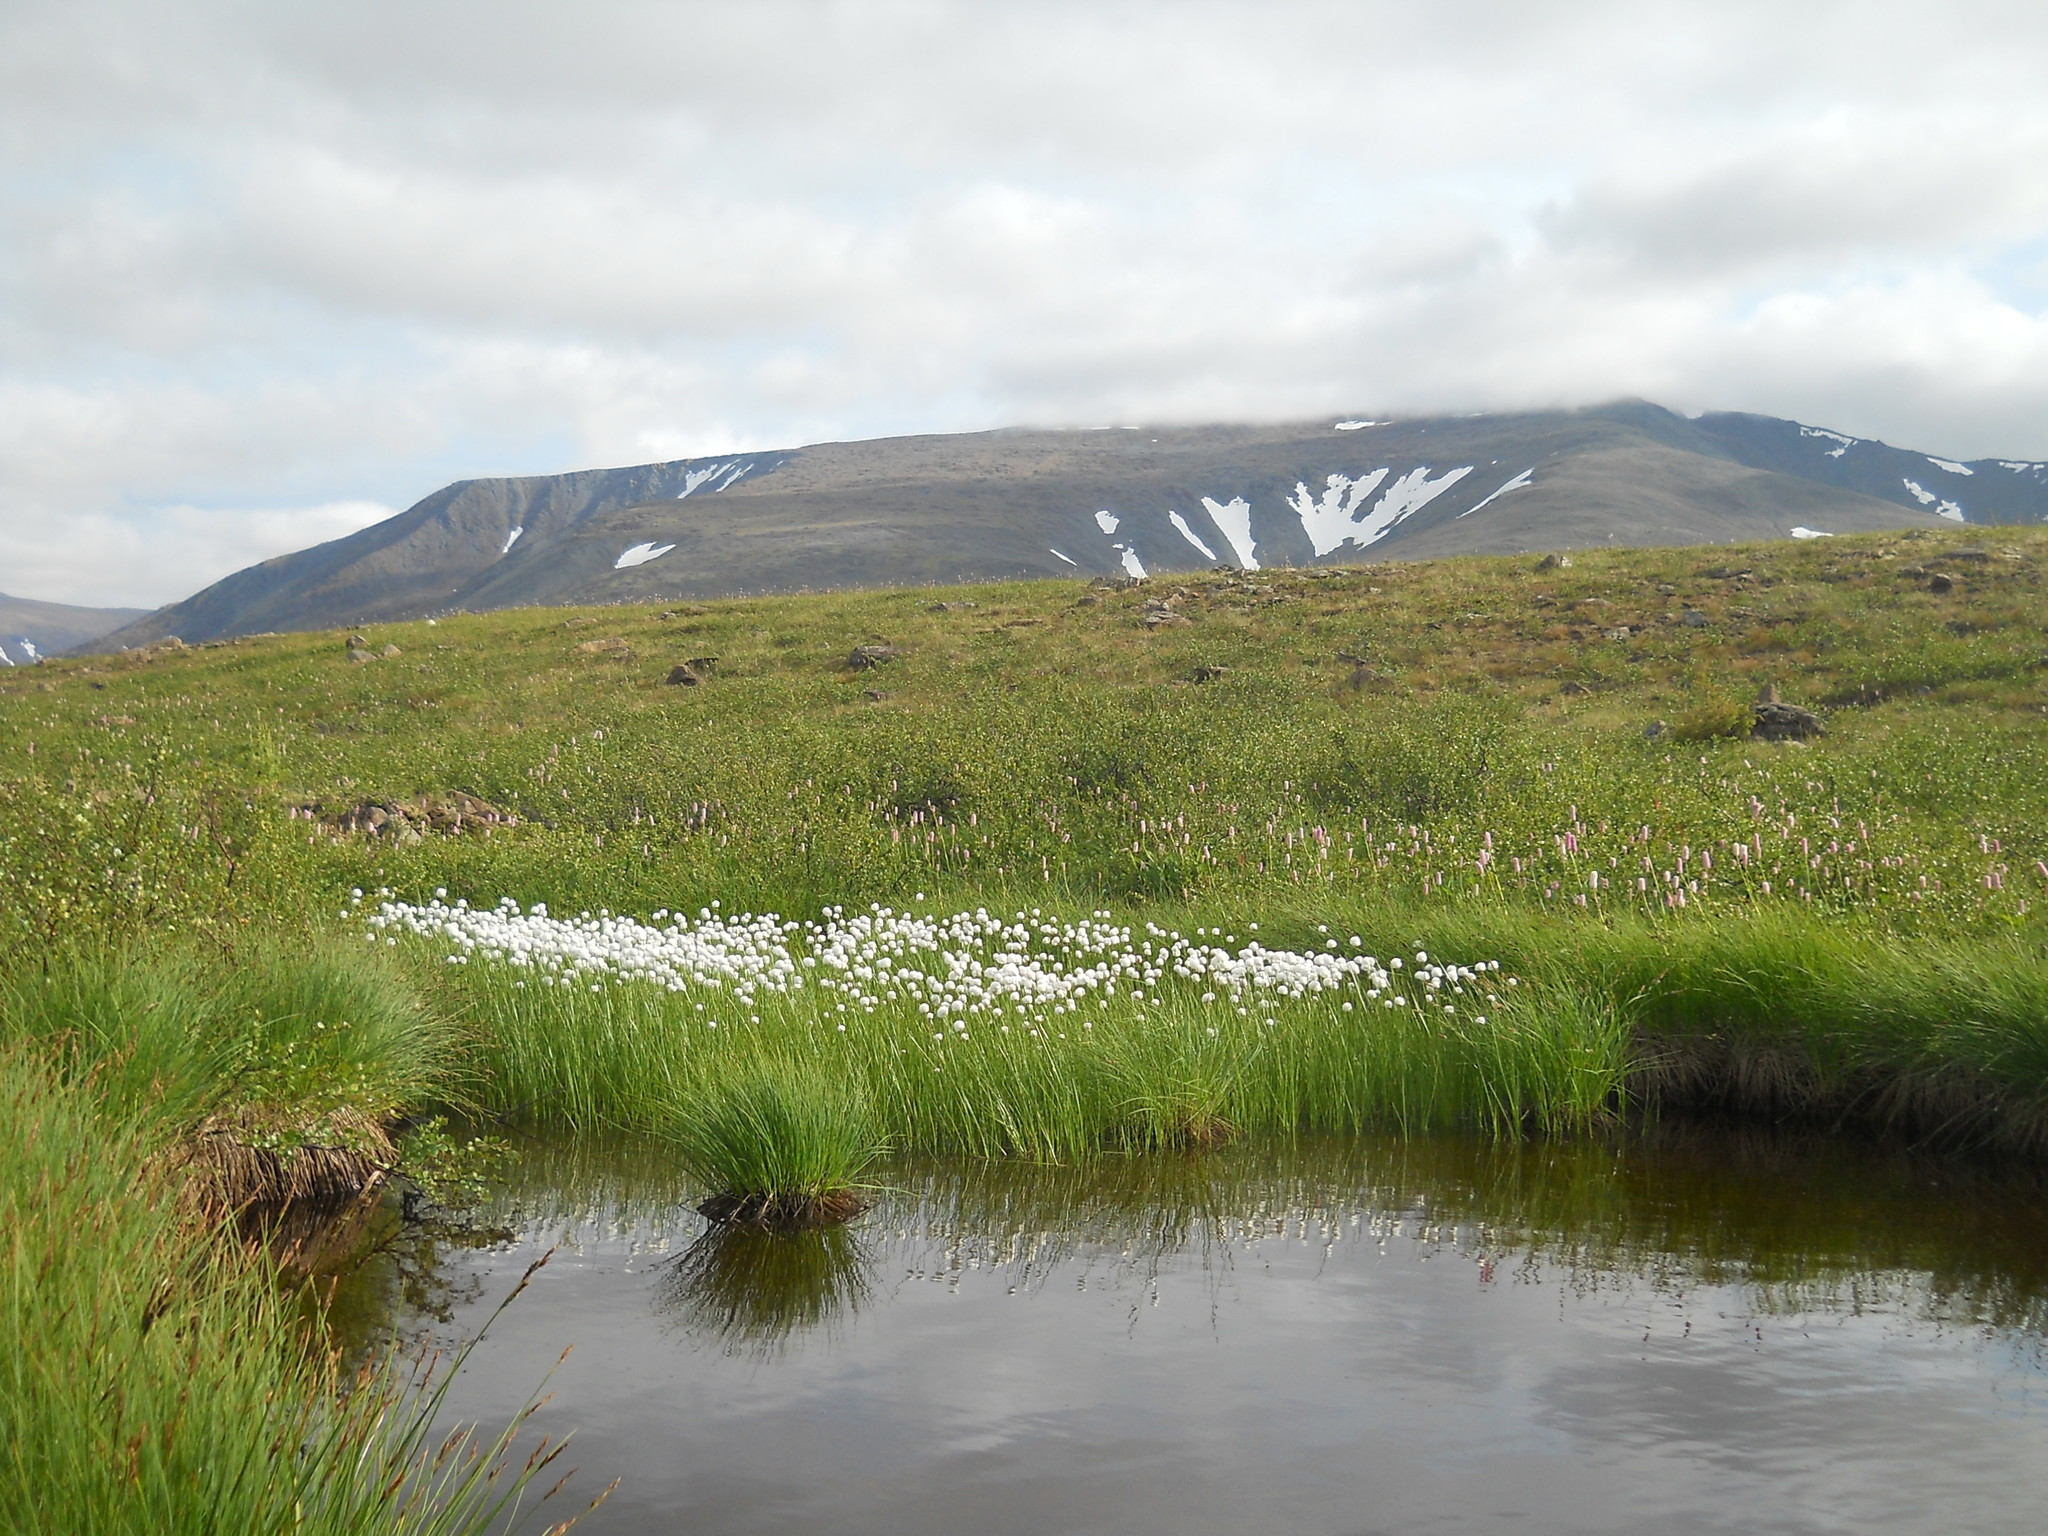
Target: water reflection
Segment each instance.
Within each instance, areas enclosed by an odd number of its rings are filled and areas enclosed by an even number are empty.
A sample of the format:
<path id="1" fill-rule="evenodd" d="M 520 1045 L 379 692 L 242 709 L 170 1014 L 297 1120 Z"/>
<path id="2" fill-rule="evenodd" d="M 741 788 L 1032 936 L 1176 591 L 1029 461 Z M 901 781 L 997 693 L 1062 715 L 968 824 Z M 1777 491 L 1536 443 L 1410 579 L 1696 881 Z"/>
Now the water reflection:
<path id="1" fill-rule="evenodd" d="M 845 1226 L 799 1231 L 775 1231 L 749 1225 L 714 1224 L 665 1266 L 658 1291 L 657 1309 L 693 1334 L 732 1349 L 772 1358 L 797 1334 L 816 1330 L 826 1334 L 857 1312 L 872 1296 L 869 1258 L 857 1233 Z"/>

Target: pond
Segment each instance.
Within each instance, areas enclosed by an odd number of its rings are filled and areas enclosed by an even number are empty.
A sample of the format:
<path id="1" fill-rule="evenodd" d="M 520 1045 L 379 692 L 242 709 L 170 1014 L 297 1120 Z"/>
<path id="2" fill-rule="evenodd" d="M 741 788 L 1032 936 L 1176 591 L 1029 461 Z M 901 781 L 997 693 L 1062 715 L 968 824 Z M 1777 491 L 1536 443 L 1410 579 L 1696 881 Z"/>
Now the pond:
<path id="1" fill-rule="evenodd" d="M 1245 1144 L 1196 1156 L 1113 1157 L 1079 1169 L 925 1160 L 886 1168 L 888 1194 L 851 1226 L 793 1238 L 711 1228 L 649 1148 L 532 1144 L 468 1231 L 415 1225 L 398 1232 L 342 1286 L 335 1315 L 358 1340 L 399 1331 L 453 1344 L 469 1338 L 535 1257 L 554 1255 L 471 1354 L 452 1387 L 451 1414 L 500 1423 L 547 1377 L 537 1429 L 571 1431 L 579 1506 L 616 1476 L 620 1486 L 581 1530 L 622 1533 L 1238 1533 L 1770 1531 L 2039 1532 L 2048 1518 L 2048 1189 L 2039 1174 L 1940 1160 L 1814 1135 L 1683 1125 L 1612 1140 L 1504 1144 L 1464 1137 Z"/>

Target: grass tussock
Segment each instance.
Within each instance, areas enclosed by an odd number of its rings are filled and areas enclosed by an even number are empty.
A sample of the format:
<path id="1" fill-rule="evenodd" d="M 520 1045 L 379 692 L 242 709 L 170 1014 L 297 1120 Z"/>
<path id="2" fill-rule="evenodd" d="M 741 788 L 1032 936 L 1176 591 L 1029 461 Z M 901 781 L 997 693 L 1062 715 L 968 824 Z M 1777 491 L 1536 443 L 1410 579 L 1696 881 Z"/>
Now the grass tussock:
<path id="1" fill-rule="evenodd" d="M 669 1139 L 686 1171 L 715 1193 L 700 1208 L 715 1221 L 773 1227 L 823 1226 L 856 1216 L 867 1204 L 861 1181 L 868 1168 L 888 1150 L 861 1082 L 828 1073 L 817 1059 L 784 1055 L 780 1060 L 763 1057 L 732 1064 L 727 1071 L 704 1073 L 674 1107 L 668 1126 Z"/>

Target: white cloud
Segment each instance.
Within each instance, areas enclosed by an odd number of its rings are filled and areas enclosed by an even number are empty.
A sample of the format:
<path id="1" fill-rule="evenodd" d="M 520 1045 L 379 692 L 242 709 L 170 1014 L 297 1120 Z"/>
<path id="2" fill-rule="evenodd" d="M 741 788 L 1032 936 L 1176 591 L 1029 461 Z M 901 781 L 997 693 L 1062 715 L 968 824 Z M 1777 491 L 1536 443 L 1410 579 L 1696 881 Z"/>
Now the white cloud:
<path id="1" fill-rule="evenodd" d="M 897 431 L 1542 405 L 1643 393 L 1675 406 L 1770 410 L 1949 456 L 2048 457 L 2047 17 L 2016 5 L 1477 4 L 645 4 L 294 7 L 83 0 L 0 18 L 0 589 L 84 601 L 174 599 L 192 574 L 324 537 L 341 502 L 404 503 L 459 475 L 548 470 Z M 113 538 L 206 556 L 122 567 Z"/>

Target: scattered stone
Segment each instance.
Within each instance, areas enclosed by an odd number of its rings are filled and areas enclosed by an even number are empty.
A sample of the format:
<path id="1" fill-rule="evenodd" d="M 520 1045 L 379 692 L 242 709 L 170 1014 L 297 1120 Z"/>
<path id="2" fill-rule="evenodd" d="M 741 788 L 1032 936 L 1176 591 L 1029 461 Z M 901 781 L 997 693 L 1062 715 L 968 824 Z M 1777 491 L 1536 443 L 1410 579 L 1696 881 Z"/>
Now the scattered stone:
<path id="1" fill-rule="evenodd" d="M 700 685 L 705 679 L 690 663 L 686 662 L 675 665 L 664 679 L 666 685 L 693 687 Z"/>
<path id="2" fill-rule="evenodd" d="M 1147 602 L 1142 617 L 1143 624 L 1149 630 L 1161 627 L 1190 623 L 1189 619 L 1172 608 L 1169 602 L 1155 599 Z"/>
<path id="3" fill-rule="evenodd" d="M 1226 666 L 1216 665 L 1202 665 L 1193 669 L 1192 681 L 1198 685 L 1207 683 L 1227 675 L 1231 669 Z"/>
<path id="4" fill-rule="evenodd" d="M 1631 638 L 1632 632 L 1631 627 L 1623 625 L 1603 631 L 1605 638 L 1614 641 L 1624 641 Z"/>
<path id="5" fill-rule="evenodd" d="M 1798 706 L 1784 703 L 1776 697 L 1776 688 L 1765 689 L 1765 696 L 1754 707 L 1754 718 L 1751 734 L 1753 738 L 1775 741 L 1800 741 L 1825 734 L 1825 725 L 1815 713 Z"/>
<path id="6" fill-rule="evenodd" d="M 1646 740 L 1656 741 L 1668 733 L 1668 727 L 1665 721 L 1658 719 L 1650 722 L 1644 729 L 1642 734 Z"/>
<path id="7" fill-rule="evenodd" d="M 847 662 L 851 669 L 858 671 L 875 669 L 898 658 L 902 654 L 899 648 L 890 645 L 873 644 L 854 647 Z"/>
<path id="8" fill-rule="evenodd" d="M 889 696 L 885 691 L 876 689 L 868 689 L 863 691 L 863 699 L 872 702 L 881 702 L 886 700 Z"/>
<path id="9" fill-rule="evenodd" d="M 1947 593 L 1952 591 L 1956 585 L 1953 578 L 1945 573 L 1935 572 L 1928 577 L 1927 584 L 1927 590 L 1936 593 Z"/>
<path id="10" fill-rule="evenodd" d="M 947 612 L 971 610 L 978 608 L 978 603 L 972 600 L 952 601 L 954 602 L 940 601 L 933 603 L 930 607 L 930 611 L 942 613 Z"/>
<path id="11" fill-rule="evenodd" d="M 1576 681 L 1567 681 L 1560 686 L 1559 691 L 1560 696 L 1584 696 L 1590 694 L 1592 690 L 1584 684 Z"/>
<path id="12" fill-rule="evenodd" d="M 369 642 L 366 637 L 359 633 L 349 634 L 345 641 L 345 645 L 351 649 L 359 649 L 368 648 Z"/>
<path id="13" fill-rule="evenodd" d="M 385 659 L 391 659 L 399 657 L 402 653 L 401 648 L 396 645 L 387 643 L 378 654 Z"/>
<path id="14" fill-rule="evenodd" d="M 446 795 L 422 795 L 410 800 L 365 801 L 337 808 L 315 801 L 291 808 L 292 818 L 310 820 L 332 835 L 362 834 L 379 839 L 415 844 L 428 836 L 487 834 L 497 828 L 518 826 L 517 819 L 478 797 L 459 792 Z"/>
<path id="15" fill-rule="evenodd" d="M 1680 615 L 1679 622 L 1683 625 L 1689 627 L 1704 627 L 1710 624 L 1710 619 L 1704 612 L 1693 609 L 1685 609 Z"/>
<path id="16" fill-rule="evenodd" d="M 1677 589 L 1674 585 L 1666 584 L 1661 584 L 1656 588 L 1660 595 L 1667 596 L 1671 596 L 1676 595 Z"/>
<path id="17" fill-rule="evenodd" d="M 366 649 L 358 648 L 350 648 L 347 655 L 349 663 L 367 663 L 376 660 L 375 655 Z"/>
<path id="18" fill-rule="evenodd" d="M 1547 571 L 1571 568 L 1573 563 L 1569 555 L 1551 554 L 1542 558 L 1537 564 L 1536 569 L 1540 571 Z"/>

